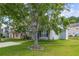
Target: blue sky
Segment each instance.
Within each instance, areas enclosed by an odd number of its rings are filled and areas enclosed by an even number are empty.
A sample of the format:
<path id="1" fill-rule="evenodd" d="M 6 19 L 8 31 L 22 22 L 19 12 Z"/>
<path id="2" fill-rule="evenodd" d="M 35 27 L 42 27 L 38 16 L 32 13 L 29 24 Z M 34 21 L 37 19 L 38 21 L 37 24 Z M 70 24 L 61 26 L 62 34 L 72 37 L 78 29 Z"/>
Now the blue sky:
<path id="1" fill-rule="evenodd" d="M 62 13 L 62 15 L 68 17 L 72 16 L 79 17 L 79 3 L 73 3 L 69 4 L 69 7 L 70 11 L 68 11 L 64 10 Z"/>

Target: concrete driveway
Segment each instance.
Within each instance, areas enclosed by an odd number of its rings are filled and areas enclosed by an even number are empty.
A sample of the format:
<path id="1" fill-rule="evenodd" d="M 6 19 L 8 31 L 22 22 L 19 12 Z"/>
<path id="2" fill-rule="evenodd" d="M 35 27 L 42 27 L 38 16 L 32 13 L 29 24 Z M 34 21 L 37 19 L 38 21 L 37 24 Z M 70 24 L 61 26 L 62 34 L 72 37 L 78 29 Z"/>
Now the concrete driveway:
<path id="1" fill-rule="evenodd" d="M 0 48 L 5 47 L 11 46 L 18 45 L 22 44 L 24 42 L 0 42 Z"/>

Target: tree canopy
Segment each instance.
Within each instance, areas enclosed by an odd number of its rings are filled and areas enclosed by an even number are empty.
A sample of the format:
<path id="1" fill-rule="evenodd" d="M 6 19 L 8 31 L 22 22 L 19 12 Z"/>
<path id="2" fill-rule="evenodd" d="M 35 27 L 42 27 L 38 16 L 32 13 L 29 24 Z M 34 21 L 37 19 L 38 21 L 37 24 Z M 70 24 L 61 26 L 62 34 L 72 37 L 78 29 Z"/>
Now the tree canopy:
<path id="1" fill-rule="evenodd" d="M 36 24 L 38 29 L 37 30 L 37 31 L 41 31 L 39 30 L 44 31 L 45 31 L 53 29 L 56 33 L 59 33 L 60 31 L 62 29 L 57 26 L 62 24 L 61 23 L 59 23 L 63 21 L 58 19 L 60 19 L 60 15 L 63 10 L 67 9 L 66 5 L 68 4 L 60 3 L 44 3 L 46 4 L 40 3 L 32 3 L 30 4 L 26 3 L 28 4 L 18 3 L 13 3 L 7 4 L 9 3 L 3 3 L 5 4 L 0 4 L 0 16 L 10 18 L 8 19 L 13 20 L 12 24 L 13 22 L 13 26 L 16 30 L 17 31 L 21 32 L 25 32 L 29 30 L 29 28 L 33 29 L 33 24 L 34 22 L 38 23 Z M 63 23 L 62 23 L 63 25 L 65 24 Z M 36 30 L 36 28 L 34 29 Z"/>
<path id="2" fill-rule="evenodd" d="M 8 21 L 12 20 L 11 24 L 14 30 L 18 32 L 26 32 L 24 33 L 29 32 L 31 35 L 32 39 L 35 39 L 35 43 L 34 43 L 36 48 L 37 46 L 38 48 L 38 32 L 41 31 L 48 31 L 49 34 L 50 32 L 50 30 L 54 30 L 56 33 L 56 34 L 60 33 L 62 29 L 60 28 L 63 27 L 65 29 L 67 21 L 66 22 L 65 18 L 62 17 L 62 19 L 60 15 L 63 10 L 67 10 L 67 4 L 61 3 L 29 3 L 31 4 L 27 3 L 26 4 L 24 3 L 13 3 L 7 4 L 9 3 L 3 3 L 5 4 L 0 4 L 0 15 L 1 17 L 5 17 L 9 19 Z M 64 26 L 61 26 L 62 25 Z"/>

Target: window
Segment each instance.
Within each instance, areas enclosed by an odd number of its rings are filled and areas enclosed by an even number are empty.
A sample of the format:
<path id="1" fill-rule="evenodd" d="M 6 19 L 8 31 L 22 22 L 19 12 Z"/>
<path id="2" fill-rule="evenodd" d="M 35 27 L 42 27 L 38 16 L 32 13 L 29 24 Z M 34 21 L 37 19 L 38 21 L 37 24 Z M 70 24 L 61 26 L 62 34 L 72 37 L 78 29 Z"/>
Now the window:
<path id="1" fill-rule="evenodd" d="M 48 32 L 42 32 L 41 35 L 41 37 L 48 37 Z"/>

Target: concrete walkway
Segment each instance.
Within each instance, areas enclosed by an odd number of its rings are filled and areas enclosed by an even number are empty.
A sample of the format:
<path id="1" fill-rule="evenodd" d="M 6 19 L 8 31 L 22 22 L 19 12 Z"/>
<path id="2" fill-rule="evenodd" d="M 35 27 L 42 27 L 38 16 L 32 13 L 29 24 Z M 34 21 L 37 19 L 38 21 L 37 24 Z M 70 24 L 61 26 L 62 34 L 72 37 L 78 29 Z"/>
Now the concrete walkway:
<path id="1" fill-rule="evenodd" d="M 18 45 L 22 44 L 24 42 L 0 42 L 0 48 L 5 47 L 11 46 Z"/>

